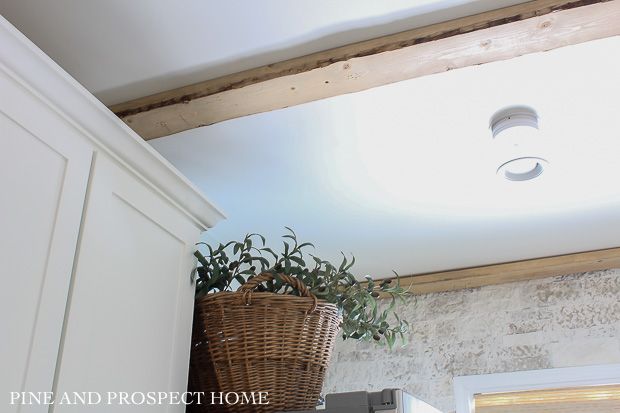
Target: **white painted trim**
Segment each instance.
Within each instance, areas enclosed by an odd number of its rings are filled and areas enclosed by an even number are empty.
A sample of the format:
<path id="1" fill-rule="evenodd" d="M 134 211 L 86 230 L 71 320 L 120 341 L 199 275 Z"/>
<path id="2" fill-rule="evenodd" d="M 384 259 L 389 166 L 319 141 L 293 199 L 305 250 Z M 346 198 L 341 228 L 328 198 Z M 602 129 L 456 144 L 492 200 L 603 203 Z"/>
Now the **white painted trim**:
<path id="1" fill-rule="evenodd" d="M 166 160 L 74 79 L 62 69 L 5 19 L 0 15 L 0 69 L 31 92 L 59 114 L 70 124 L 91 141 L 97 150 L 105 152 L 141 179 L 154 187 L 203 229 L 214 226 L 218 221 L 225 218 L 222 212 L 204 197 L 190 181 L 180 173 Z"/>
<path id="2" fill-rule="evenodd" d="M 593 385 L 620 384 L 620 364 L 601 365 L 522 371 L 514 372 L 454 377 L 454 391 L 456 406 L 456 413 L 474 413 L 473 396 L 478 393 L 486 393 L 530 390 L 550 388 L 573 387 Z"/>

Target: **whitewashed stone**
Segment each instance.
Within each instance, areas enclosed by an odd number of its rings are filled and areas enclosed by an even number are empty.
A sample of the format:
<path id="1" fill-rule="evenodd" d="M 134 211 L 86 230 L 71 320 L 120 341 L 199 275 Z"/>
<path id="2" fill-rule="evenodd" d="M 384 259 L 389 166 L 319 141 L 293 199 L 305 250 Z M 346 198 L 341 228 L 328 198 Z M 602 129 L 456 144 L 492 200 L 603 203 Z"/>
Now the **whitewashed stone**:
<path id="1" fill-rule="evenodd" d="M 408 347 L 389 351 L 376 347 L 371 343 L 362 343 L 349 340 L 337 343 L 324 386 L 324 393 L 359 390 L 378 390 L 388 387 L 404 388 L 445 412 L 454 412 L 452 381 L 454 376 L 620 362 L 620 269 L 615 269 L 457 291 L 423 295 L 410 299 L 400 313 L 412 324 Z"/>

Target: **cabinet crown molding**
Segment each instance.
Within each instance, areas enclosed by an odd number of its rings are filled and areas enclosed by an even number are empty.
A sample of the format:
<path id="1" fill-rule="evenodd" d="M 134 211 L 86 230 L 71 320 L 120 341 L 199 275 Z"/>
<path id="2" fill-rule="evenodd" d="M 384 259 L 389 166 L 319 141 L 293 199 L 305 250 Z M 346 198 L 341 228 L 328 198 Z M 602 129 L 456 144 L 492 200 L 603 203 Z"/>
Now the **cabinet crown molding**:
<path id="1" fill-rule="evenodd" d="M 210 228 L 225 217 L 221 210 L 205 198 L 195 186 L 166 160 L 118 118 L 104 105 L 31 42 L 5 19 L 0 15 L 0 69 L 57 112 L 69 123 L 92 141 L 97 151 L 105 152 L 158 190 L 192 219 L 202 229 Z"/>

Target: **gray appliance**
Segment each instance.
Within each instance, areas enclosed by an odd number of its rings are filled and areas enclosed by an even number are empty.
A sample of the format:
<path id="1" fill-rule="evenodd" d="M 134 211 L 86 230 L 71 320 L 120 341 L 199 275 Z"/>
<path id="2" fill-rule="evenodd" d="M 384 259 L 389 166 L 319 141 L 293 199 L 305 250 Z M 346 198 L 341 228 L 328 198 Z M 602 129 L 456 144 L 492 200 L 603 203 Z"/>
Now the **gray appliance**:
<path id="1" fill-rule="evenodd" d="M 324 410 L 311 410 L 292 412 L 287 413 L 376 413 L 442 413 L 442 412 L 410 394 L 400 389 L 386 389 L 376 392 L 358 391 L 354 392 L 338 393 L 328 394 L 325 399 L 325 406 Z"/>

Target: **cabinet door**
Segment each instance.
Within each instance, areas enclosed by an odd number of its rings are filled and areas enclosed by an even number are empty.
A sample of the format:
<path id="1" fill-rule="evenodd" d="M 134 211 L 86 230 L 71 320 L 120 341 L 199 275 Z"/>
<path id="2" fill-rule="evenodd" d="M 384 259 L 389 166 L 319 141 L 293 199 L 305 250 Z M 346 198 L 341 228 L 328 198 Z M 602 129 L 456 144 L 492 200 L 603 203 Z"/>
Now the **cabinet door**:
<path id="1" fill-rule="evenodd" d="M 69 305 L 64 342 L 58 372 L 57 393 L 90 391 L 99 393 L 103 398 L 100 403 L 89 407 L 89 411 L 113 412 L 122 411 L 183 412 L 183 405 L 119 405 L 117 400 L 108 405 L 107 392 L 150 392 L 185 391 L 186 387 L 191 333 L 194 286 L 190 276 L 194 262 L 193 252 L 201 230 L 169 200 L 130 171 L 106 155 L 99 153 L 95 157 Z M 55 413 L 83 411 L 84 405 L 57 405 L 53 406 Z M 139 393 L 133 401 L 140 404 Z"/>
<path id="2" fill-rule="evenodd" d="M 50 392 L 52 387 L 73 263 L 92 155 L 92 151 L 80 134 L 47 105 L 21 85 L 18 80 L 0 70 L 0 261 L 1 265 L 0 290 L 0 410 L 4 412 L 29 411 L 47 411 L 47 405 L 26 406 L 10 405 L 10 392 Z"/>

